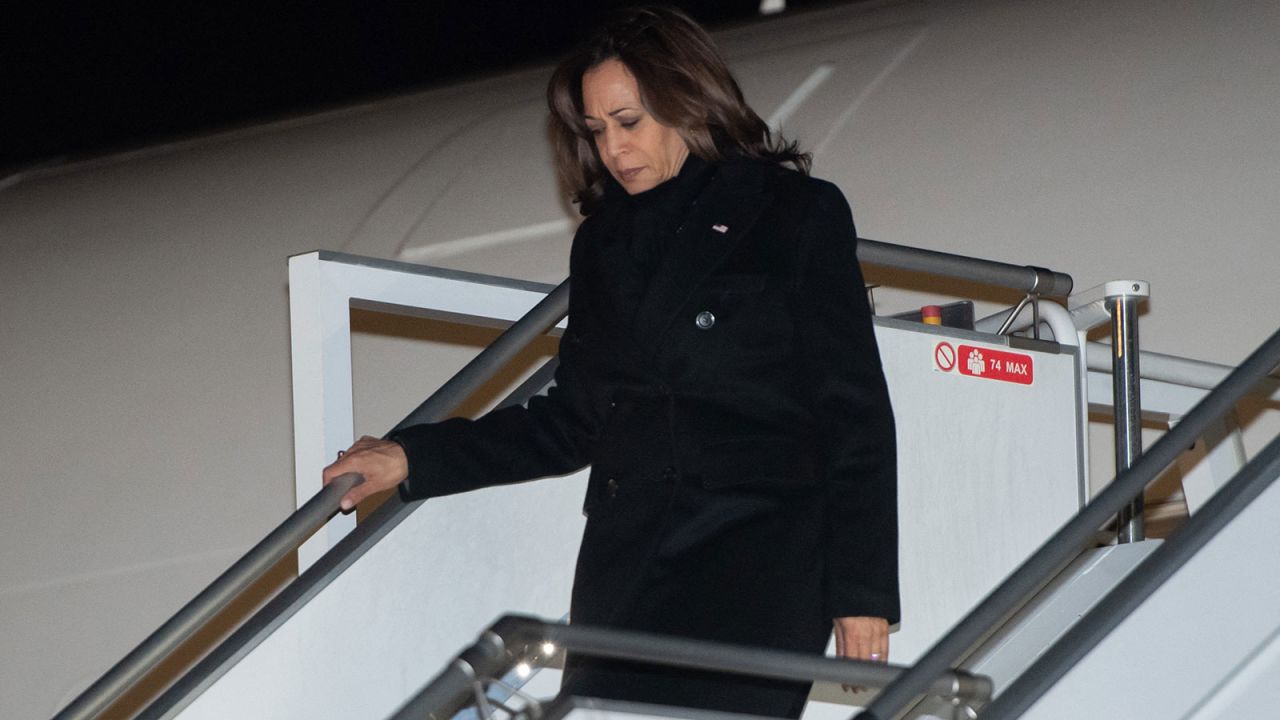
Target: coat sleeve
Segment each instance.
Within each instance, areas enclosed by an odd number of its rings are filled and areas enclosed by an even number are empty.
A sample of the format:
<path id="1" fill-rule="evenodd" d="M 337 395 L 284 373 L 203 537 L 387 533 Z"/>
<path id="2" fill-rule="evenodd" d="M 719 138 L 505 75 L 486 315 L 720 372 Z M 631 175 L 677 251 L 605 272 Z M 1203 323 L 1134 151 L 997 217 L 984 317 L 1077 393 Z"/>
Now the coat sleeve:
<path id="1" fill-rule="evenodd" d="M 410 426 L 387 436 L 402 446 L 408 459 L 409 473 L 399 490 L 403 499 L 412 500 L 448 495 L 476 489 L 576 471 L 589 463 L 602 415 L 598 399 L 581 363 L 582 344 L 573 319 L 581 316 L 574 290 L 580 243 L 575 239 L 570 272 L 570 310 L 567 330 L 561 338 L 555 382 L 545 395 L 534 396 L 525 406 L 513 406 L 488 413 L 477 419 L 453 418 L 441 422 Z"/>
<path id="2" fill-rule="evenodd" d="M 826 607 L 831 617 L 863 616 L 884 617 L 891 623 L 899 622 L 895 425 L 856 252 L 855 233 L 850 208 L 840 191 L 831 183 L 818 182 L 814 205 L 798 237 L 800 257 L 796 299 L 798 310 L 798 352 L 819 430 L 826 497 L 825 537 Z"/>

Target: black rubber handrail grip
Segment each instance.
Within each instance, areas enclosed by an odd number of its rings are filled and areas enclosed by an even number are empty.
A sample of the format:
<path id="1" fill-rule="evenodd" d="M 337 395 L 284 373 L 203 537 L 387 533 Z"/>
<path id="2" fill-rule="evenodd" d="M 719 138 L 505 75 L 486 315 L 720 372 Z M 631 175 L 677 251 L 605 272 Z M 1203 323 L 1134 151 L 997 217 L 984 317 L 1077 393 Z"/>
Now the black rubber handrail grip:
<path id="1" fill-rule="evenodd" d="M 1073 279 L 1067 274 L 1033 266 L 1024 266 L 890 243 L 859 237 L 857 254 L 860 261 L 868 263 L 965 280 L 1016 290 L 1023 293 L 1057 297 L 1068 296 L 1073 288 Z"/>

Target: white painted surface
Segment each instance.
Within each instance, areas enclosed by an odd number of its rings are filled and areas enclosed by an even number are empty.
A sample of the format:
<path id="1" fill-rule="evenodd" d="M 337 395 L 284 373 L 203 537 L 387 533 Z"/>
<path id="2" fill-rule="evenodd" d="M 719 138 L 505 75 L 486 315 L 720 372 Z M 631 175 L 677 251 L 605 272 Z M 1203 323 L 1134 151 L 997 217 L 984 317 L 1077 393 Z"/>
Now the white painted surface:
<path id="1" fill-rule="evenodd" d="M 1182 485 L 1188 512 L 1193 513 L 1197 511 L 1244 466 L 1247 460 L 1235 412 L 1213 425 L 1208 433 L 1196 442 L 1195 447 L 1180 459 L 1179 466 L 1182 472 Z"/>
<path id="2" fill-rule="evenodd" d="M 1077 469 L 1074 355 L 1017 351 L 1033 359 L 1035 384 L 1028 386 L 935 371 L 934 348 L 941 341 L 999 347 L 915 324 L 911 331 L 881 327 L 878 333 L 898 425 L 900 486 L 899 490 L 903 623 L 891 639 L 891 661 L 908 665 L 1077 510 L 1081 479 Z"/>
<path id="3" fill-rule="evenodd" d="M 1145 720 L 1272 717 L 1275 713 L 1276 640 L 1280 627 L 1280 555 L 1273 551 L 1280 543 L 1280 483 L 1275 483 L 1154 593 L 1023 715 L 1030 720 L 1091 717 L 1116 717 Z M 1221 688 L 1225 696 L 1213 698 Z"/>
<path id="4" fill-rule="evenodd" d="M 327 274 L 315 252 L 289 259 L 290 345 L 294 440 L 295 507 L 302 507 L 316 492 L 316 483 L 324 468 L 338 452 L 350 446 L 354 434 L 353 385 L 349 294 Z M 357 516 L 338 514 L 297 549 L 298 573 L 303 572 L 356 525 Z"/>
<path id="5" fill-rule="evenodd" d="M 1088 549 L 1080 556 L 1006 626 L 997 639 L 984 643 L 984 648 L 964 663 L 966 670 L 990 677 L 997 688 L 1004 688 L 1014 680 L 1076 621 L 1159 546 L 1160 539 Z"/>
<path id="6" fill-rule="evenodd" d="M 322 489 L 321 470 L 356 438 L 354 427 L 351 308 L 393 306 L 409 308 L 432 308 L 429 316 L 452 319 L 467 318 L 487 326 L 510 324 L 522 316 L 544 297 L 549 286 L 475 277 L 467 279 L 457 272 L 427 273 L 322 259 L 319 252 L 290 257 L 290 326 L 294 415 L 295 501 L 299 508 Z M 337 515 L 298 549 L 298 570 L 302 572 L 355 526 L 356 515 Z"/>
<path id="7" fill-rule="evenodd" d="M 119 657 L 293 507 L 285 257 L 321 247 L 389 258 L 412 247 L 574 219 L 555 193 L 538 101 L 548 70 L 539 68 L 361 107 L 30 174 L 0 187 L 0 408 L 0 452 L 6 513 L 0 528 L 0 635 L 25 639 L 0 648 L 0 695 L 7 718 L 39 718 Z M 867 237 L 1065 270 L 1084 288 L 1121 276 L 1149 279 L 1153 295 L 1141 325 L 1145 348 L 1235 364 L 1275 328 L 1280 260 L 1280 144 L 1273 142 L 1280 125 L 1280 7 L 1270 0 L 973 0 L 887 3 L 778 17 L 717 34 L 754 105 L 768 118 L 818 66 L 835 68 L 784 123 L 784 131 L 819 151 L 814 172 L 842 186 Z M 444 335 L 424 344 L 399 335 L 361 332 L 353 339 L 356 432 L 380 433 L 475 352 L 470 341 Z M 547 282 L 560 281 L 567 265 L 568 230 L 448 257 L 453 266 Z M 955 285 L 915 278 L 909 291 L 882 289 L 875 295 L 885 313 L 947 299 Z M 1244 430 L 1246 450 L 1276 429 L 1275 411 L 1264 409 Z M 1109 431 L 1094 437 L 1095 477 L 1108 476 Z M 1010 299 L 988 293 L 979 298 L 979 315 Z M 142 583 L 135 567 L 161 568 Z"/>
<path id="8" fill-rule="evenodd" d="M 1094 548 L 1085 551 L 996 633 L 987 640 L 962 663 L 964 670 L 990 678 L 997 692 L 1015 680 L 1085 613 L 1114 588 L 1116 584 L 1154 551 L 1162 541 L 1148 540 L 1142 542 Z M 910 718 L 952 719 L 952 707 L 942 699 L 934 697 L 926 700 L 911 713 Z"/>
<path id="9" fill-rule="evenodd" d="M 1262 718 L 1271 715 L 1280 704 L 1280 685 L 1274 681 L 1280 674 L 1280 628 L 1259 643 L 1254 654 L 1235 668 L 1235 672 L 1222 679 L 1212 696 L 1204 698 L 1203 703 L 1187 714 L 1187 720 L 1230 720 L 1236 718 Z"/>
<path id="10" fill-rule="evenodd" d="M 481 629 L 505 612 L 513 611 L 558 618 L 567 610 L 574 559 L 583 524 L 581 506 L 586 475 L 438 499 L 426 502 L 178 717 L 218 719 L 259 716 L 265 707 L 278 720 L 366 717 L 385 717 L 443 667 L 446 659 L 472 643 Z"/>

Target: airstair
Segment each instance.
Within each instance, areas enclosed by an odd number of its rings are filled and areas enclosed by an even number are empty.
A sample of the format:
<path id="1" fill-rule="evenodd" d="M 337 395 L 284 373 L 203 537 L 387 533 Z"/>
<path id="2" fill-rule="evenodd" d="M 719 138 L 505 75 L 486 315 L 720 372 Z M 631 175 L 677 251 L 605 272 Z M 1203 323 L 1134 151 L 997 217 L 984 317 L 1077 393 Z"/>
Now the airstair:
<path id="1" fill-rule="evenodd" d="M 1236 369 L 1138 350 L 1137 308 L 1150 291 L 1142 281 L 1123 280 L 1074 294 L 1069 276 L 1045 270 L 860 240 L 862 262 L 1004 287 L 1023 298 L 1006 312 L 957 327 L 922 323 L 912 316 L 876 318 L 876 331 L 899 424 L 903 625 L 892 635 L 891 666 L 753 650 L 564 624 L 586 474 L 410 504 L 392 496 L 364 518 L 336 515 L 338 500 L 355 476 L 321 489 L 320 468 L 353 438 L 351 308 L 507 328 L 495 341 L 402 422 L 442 420 L 534 340 L 563 327 L 569 289 L 324 251 L 293 257 L 290 270 L 298 511 L 58 715 L 57 719 L 119 717 L 118 699 L 280 557 L 298 552 L 300 576 L 136 715 L 143 718 L 280 718 L 615 717 L 728 718 L 737 716 L 555 696 L 563 650 L 817 682 L 805 718 L 1191 718 L 1264 717 L 1280 705 L 1273 679 L 1280 666 L 1280 525 L 1271 520 L 1280 512 L 1280 443 L 1274 440 L 1246 463 L 1233 408 L 1247 394 L 1278 402 L 1279 332 Z M 1145 540 L 1143 490 L 1175 462 L 1181 467 L 1186 519 L 1164 540 Z M 1089 492 L 1089 412 L 1115 415 L 1118 477 L 1101 491 Z M 521 403 L 546 388 L 556 364 L 550 357 L 499 404 Z M 1169 426 L 1144 453 L 1139 433 L 1143 421 Z M 1088 342 L 1089 332 L 1110 326 L 1111 345 Z M 840 692 L 841 683 L 870 689 L 856 695 Z"/>

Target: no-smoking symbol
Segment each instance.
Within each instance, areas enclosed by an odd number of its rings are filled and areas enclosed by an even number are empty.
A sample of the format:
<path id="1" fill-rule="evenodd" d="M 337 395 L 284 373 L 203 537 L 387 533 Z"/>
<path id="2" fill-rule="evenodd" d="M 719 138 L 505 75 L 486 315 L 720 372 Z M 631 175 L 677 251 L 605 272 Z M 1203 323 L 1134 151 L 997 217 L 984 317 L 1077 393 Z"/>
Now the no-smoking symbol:
<path id="1" fill-rule="evenodd" d="M 953 346 L 947 342 L 940 342 L 935 346 L 934 357 L 936 366 L 942 371 L 949 372 L 955 368 L 957 355 Z"/>

